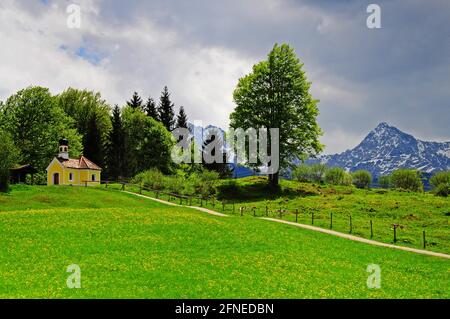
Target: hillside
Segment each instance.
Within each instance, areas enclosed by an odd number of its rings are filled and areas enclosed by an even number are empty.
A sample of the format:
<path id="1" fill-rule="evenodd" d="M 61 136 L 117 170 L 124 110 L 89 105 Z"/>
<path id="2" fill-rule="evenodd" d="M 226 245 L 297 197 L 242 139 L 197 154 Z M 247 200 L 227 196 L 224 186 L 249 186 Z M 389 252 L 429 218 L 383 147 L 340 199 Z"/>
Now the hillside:
<path id="1" fill-rule="evenodd" d="M 173 207 L 109 189 L 58 187 L 14 187 L 10 195 L 0 195 L 0 210 L 2 247 L 0 254 L 0 298 L 22 297 L 81 298 L 355 298 L 450 298 L 449 260 L 376 247 L 302 229 L 270 222 L 248 216 L 217 217 L 186 208 Z M 367 266 L 374 263 L 380 265 L 382 272 L 382 289 L 367 289 Z M 71 264 L 79 264 L 82 275 L 82 289 L 68 289 L 66 267 Z"/>
<path id="2" fill-rule="evenodd" d="M 353 171 L 362 169 L 370 171 L 374 176 L 386 175 L 399 168 L 407 168 L 416 169 L 429 174 L 450 169 L 450 142 L 442 142 L 444 143 L 422 141 L 409 134 L 403 132 L 396 128 L 385 123 L 381 123 L 365 137 L 363 141 L 356 147 L 339 154 L 320 156 L 320 161 L 330 166 L 335 166 L 344 168 L 350 171 Z"/>

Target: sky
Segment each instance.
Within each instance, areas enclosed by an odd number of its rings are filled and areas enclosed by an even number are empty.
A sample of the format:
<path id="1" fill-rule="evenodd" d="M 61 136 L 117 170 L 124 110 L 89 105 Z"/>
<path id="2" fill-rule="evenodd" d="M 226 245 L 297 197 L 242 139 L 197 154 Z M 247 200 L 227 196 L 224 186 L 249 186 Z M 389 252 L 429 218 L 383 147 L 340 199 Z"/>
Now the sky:
<path id="1" fill-rule="evenodd" d="M 253 65 L 266 58 L 275 43 L 288 43 L 293 47 L 304 66 L 314 98 L 320 100 L 318 121 L 325 134 L 321 139 L 328 154 L 344 151 L 355 146 L 380 122 L 386 122 L 423 140 L 450 141 L 450 1 L 446 0 L 336 0 L 220 0 L 154 0 L 148 1 L 124 0 L 1 0 L 0 8 L 0 100 L 4 100 L 19 90 L 34 85 L 48 87 L 54 95 L 70 87 L 99 91 L 109 104 L 124 105 L 136 90 L 145 100 L 150 96 L 156 100 L 166 84 L 176 107 L 184 106 L 190 120 L 228 128 L 230 112 L 234 109 L 232 94 L 239 78 L 249 73 Z M 381 29 L 367 28 L 367 5 L 377 3 L 381 9 Z M 73 12 L 66 9 L 74 3 L 80 7 L 80 28 L 69 28 L 67 22 Z"/>

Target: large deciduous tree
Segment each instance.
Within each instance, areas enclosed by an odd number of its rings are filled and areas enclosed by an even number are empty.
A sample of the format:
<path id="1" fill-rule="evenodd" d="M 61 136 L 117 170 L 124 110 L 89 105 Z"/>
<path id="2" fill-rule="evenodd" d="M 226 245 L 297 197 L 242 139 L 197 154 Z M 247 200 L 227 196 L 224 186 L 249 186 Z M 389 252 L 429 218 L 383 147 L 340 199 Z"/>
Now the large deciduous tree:
<path id="1" fill-rule="evenodd" d="M 162 172 L 167 174 L 172 172 L 174 163 L 171 158 L 171 152 L 174 142 L 171 134 L 162 124 L 147 116 L 142 112 L 136 110 L 130 107 L 126 107 L 122 109 L 122 117 L 126 143 L 126 152 L 125 165 L 127 169 L 126 176 L 130 177 L 142 171 L 152 168 L 157 168 Z"/>
<path id="2" fill-rule="evenodd" d="M 19 158 L 19 152 L 14 144 L 12 139 L 9 134 L 0 129 L 0 192 L 7 192 L 9 188 L 10 173 L 10 169 L 18 162 Z"/>
<path id="3" fill-rule="evenodd" d="M 286 168 L 294 159 L 303 158 L 319 153 L 323 148 L 319 140 L 321 130 L 316 119 L 319 113 L 317 105 L 318 101 L 312 98 L 310 91 L 311 83 L 307 79 L 302 64 L 291 47 L 286 44 L 279 45 L 275 44 L 267 59 L 253 66 L 252 72 L 240 79 L 233 95 L 236 108 L 230 116 L 230 127 L 235 128 L 241 128 L 245 130 L 249 128 L 279 128 L 279 150 L 280 168 Z M 278 186 L 279 172 L 269 174 L 269 184 L 274 187 Z M 268 148 L 270 153 L 270 141 Z"/>
<path id="4" fill-rule="evenodd" d="M 11 137 L 19 151 L 23 163 L 30 164 L 36 167 L 38 170 L 43 172 L 58 151 L 58 140 L 65 136 L 70 142 L 70 147 L 69 151 L 71 156 L 78 156 L 82 149 L 81 138 L 74 126 L 74 120 L 64 112 L 47 88 L 39 87 L 29 87 L 20 91 L 8 98 L 1 110 L 0 125 Z"/>
<path id="5" fill-rule="evenodd" d="M 164 126 L 165 126 L 168 131 L 172 131 L 175 121 L 174 105 L 171 101 L 170 98 L 170 94 L 168 90 L 167 86 L 165 86 L 161 94 L 161 95 L 158 107 L 158 111 L 159 119 Z"/>
<path id="6" fill-rule="evenodd" d="M 106 146 L 111 128 L 110 107 L 101 97 L 100 93 L 84 90 L 80 90 L 69 88 L 57 97 L 59 106 L 72 118 L 75 120 L 75 125 L 77 129 L 78 133 L 82 135 L 83 151 L 83 155 L 102 167 L 106 167 Z"/>

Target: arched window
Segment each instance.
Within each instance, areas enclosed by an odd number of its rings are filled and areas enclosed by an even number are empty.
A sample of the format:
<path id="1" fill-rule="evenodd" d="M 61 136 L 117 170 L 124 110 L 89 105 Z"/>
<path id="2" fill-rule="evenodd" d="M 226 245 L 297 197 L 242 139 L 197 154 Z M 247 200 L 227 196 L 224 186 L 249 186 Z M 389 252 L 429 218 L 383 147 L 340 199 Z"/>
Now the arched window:
<path id="1" fill-rule="evenodd" d="M 94 174 L 92 174 L 92 181 L 95 181 L 96 179 L 96 175 Z"/>
<path id="2" fill-rule="evenodd" d="M 69 173 L 69 181 L 73 181 L 73 173 Z"/>

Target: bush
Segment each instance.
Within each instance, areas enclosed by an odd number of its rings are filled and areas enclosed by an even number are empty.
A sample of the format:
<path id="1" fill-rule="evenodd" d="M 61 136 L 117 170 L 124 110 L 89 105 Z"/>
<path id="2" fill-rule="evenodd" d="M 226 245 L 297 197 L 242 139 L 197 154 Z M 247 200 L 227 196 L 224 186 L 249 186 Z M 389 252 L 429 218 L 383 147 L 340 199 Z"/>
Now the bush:
<path id="1" fill-rule="evenodd" d="M 338 167 L 334 167 L 327 170 L 325 174 L 325 182 L 334 185 L 351 185 L 352 181 L 352 176 L 343 169 Z"/>
<path id="2" fill-rule="evenodd" d="M 132 179 L 132 183 L 138 184 L 142 184 L 145 187 L 156 190 L 160 190 L 164 188 L 165 183 L 164 176 L 158 169 L 154 168 L 149 170 L 142 172 L 137 175 Z"/>
<path id="3" fill-rule="evenodd" d="M 439 184 L 434 190 L 434 192 L 436 196 L 447 197 L 450 195 L 450 185 L 448 184 Z"/>
<path id="4" fill-rule="evenodd" d="M 204 170 L 187 175 L 183 172 L 178 175 L 165 176 L 158 169 L 151 169 L 138 174 L 132 179 L 132 183 L 137 184 L 141 184 L 145 187 L 155 190 L 164 190 L 176 194 L 183 195 L 208 197 L 215 194 L 215 184 L 218 178 L 218 173 L 211 171 Z"/>
<path id="5" fill-rule="evenodd" d="M 309 182 L 311 177 L 311 174 L 310 167 L 302 164 L 295 167 L 292 173 L 292 178 L 300 182 Z"/>
<path id="6" fill-rule="evenodd" d="M 324 183 L 325 176 L 327 169 L 326 165 L 318 163 L 311 165 L 302 164 L 295 167 L 292 173 L 292 178 L 300 182 L 309 182 Z"/>
<path id="7" fill-rule="evenodd" d="M 381 188 L 387 189 L 391 187 L 391 176 L 387 175 L 383 175 L 378 178 L 378 183 Z"/>
<path id="8" fill-rule="evenodd" d="M 448 172 L 441 172 L 437 173 L 431 177 L 430 182 L 430 184 L 434 187 L 438 187 L 438 186 L 443 184 L 446 185 L 450 185 L 450 171 L 446 171 Z"/>
<path id="9" fill-rule="evenodd" d="M 310 177 L 312 181 L 318 183 L 322 183 L 324 182 L 325 176 L 327 169 L 326 165 L 318 163 L 319 164 L 314 164 L 310 166 Z"/>
<path id="10" fill-rule="evenodd" d="M 31 174 L 27 174 L 26 178 L 25 183 L 29 185 L 33 184 L 36 185 L 47 185 L 47 174 L 42 172 L 38 172 L 33 175 L 33 180 Z"/>
<path id="11" fill-rule="evenodd" d="M 215 186 L 216 183 L 219 178 L 219 174 L 215 171 L 203 170 L 203 171 L 198 173 L 194 173 L 198 179 L 199 183 L 196 189 L 197 194 L 201 194 L 202 196 L 207 197 L 214 195 L 216 191 Z"/>
<path id="12" fill-rule="evenodd" d="M 371 173 L 365 170 L 357 170 L 359 171 L 355 171 L 352 175 L 353 180 L 352 181 L 354 185 L 358 188 L 364 189 L 368 189 L 369 188 L 372 181 L 372 177 Z"/>
<path id="13" fill-rule="evenodd" d="M 396 188 L 407 190 L 416 191 L 423 191 L 423 184 L 421 178 L 421 174 L 419 171 L 407 169 L 400 169 L 393 172 L 391 178 L 392 185 Z"/>

